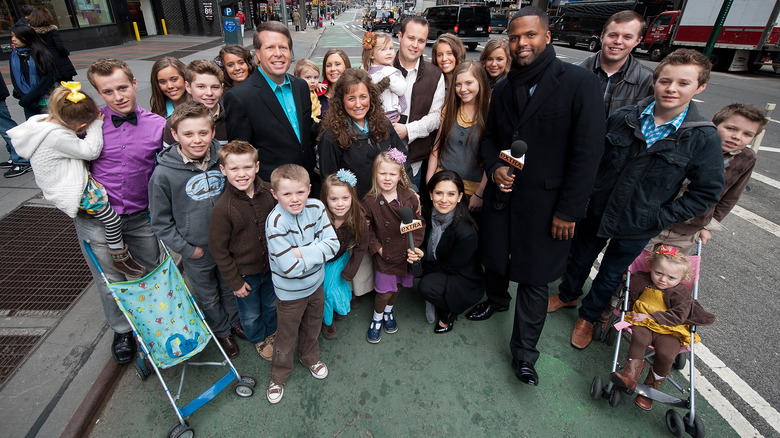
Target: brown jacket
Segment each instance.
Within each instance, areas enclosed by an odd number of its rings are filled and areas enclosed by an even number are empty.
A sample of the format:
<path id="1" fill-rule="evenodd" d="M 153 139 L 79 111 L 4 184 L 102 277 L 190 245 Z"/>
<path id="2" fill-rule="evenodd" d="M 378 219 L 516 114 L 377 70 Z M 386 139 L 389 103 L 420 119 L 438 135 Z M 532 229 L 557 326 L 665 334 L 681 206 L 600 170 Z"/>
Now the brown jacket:
<path id="1" fill-rule="evenodd" d="M 656 322 L 663 325 L 674 326 L 682 324 L 697 325 L 709 325 L 714 322 L 715 316 L 702 308 L 698 301 L 693 299 L 692 293 L 686 286 L 681 283 L 674 287 L 663 291 L 663 299 L 668 311 L 661 312 L 653 312 L 651 315 Z M 655 288 L 648 272 L 638 272 L 632 274 L 629 289 L 629 309 L 633 308 L 634 303 L 641 295 L 645 287 Z"/>
<path id="2" fill-rule="evenodd" d="M 414 122 L 429 114 L 435 91 L 442 73 L 440 68 L 420 58 L 420 61 L 415 82 L 413 86 L 411 99 L 407 99 L 409 106 L 409 115 L 408 122 Z M 415 162 L 427 159 L 431 151 L 437 132 L 433 131 L 429 136 L 417 139 L 409 145 L 409 162 Z M 401 65 L 397 54 L 393 65 L 406 77 L 407 71 Z"/>
<path id="3" fill-rule="evenodd" d="M 757 157 L 756 153 L 751 149 L 747 148 L 732 157 L 724 153 L 724 159 L 731 158 L 725 166 L 724 173 L 725 184 L 719 201 L 705 212 L 685 222 L 673 224 L 670 229 L 677 233 L 687 235 L 696 233 L 707 225 L 713 218 L 720 222 L 734 208 L 750 179 Z"/>
<path id="4" fill-rule="evenodd" d="M 369 239 L 368 228 L 365 228 L 360 242 L 355 242 L 355 235 L 353 227 L 342 223 L 342 226 L 334 229 L 339 241 L 340 247 L 338 252 L 331 260 L 335 260 L 339 258 L 350 249 L 352 249 L 352 253 L 341 274 L 342 278 L 347 281 L 352 281 L 359 268 L 368 248 Z"/>
<path id="5" fill-rule="evenodd" d="M 418 212 L 419 208 L 419 202 L 415 193 L 411 190 L 398 188 L 398 199 L 388 203 L 381 194 L 377 196 L 367 195 L 362 202 L 369 225 L 368 233 L 369 237 L 368 247 L 369 253 L 373 255 L 374 266 L 376 270 L 385 274 L 403 276 L 408 273 L 407 253 L 408 245 L 408 238 L 400 233 L 400 208 L 405 207 L 410 207 L 414 213 L 414 218 L 423 221 L 423 228 L 413 231 L 415 247 L 419 247 L 422 243 L 424 235 L 424 220 Z M 381 247 L 382 255 L 378 252 Z"/>
<path id="6" fill-rule="evenodd" d="M 255 178 L 255 193 L 253 198 L 249 198 L 246 194 L 229 184 L 211 211 L 211 219 L 208 240 L 209 249 L 219 268 L 219 272 L 233 291 L 238 290 L 244 283 L 243 276 L 262 273 L 268 269 L 268 259 L 265 226 L 266 218 L 277 203 L 270 192 L 270 184 L 262 181 L 258 174 Z"/>

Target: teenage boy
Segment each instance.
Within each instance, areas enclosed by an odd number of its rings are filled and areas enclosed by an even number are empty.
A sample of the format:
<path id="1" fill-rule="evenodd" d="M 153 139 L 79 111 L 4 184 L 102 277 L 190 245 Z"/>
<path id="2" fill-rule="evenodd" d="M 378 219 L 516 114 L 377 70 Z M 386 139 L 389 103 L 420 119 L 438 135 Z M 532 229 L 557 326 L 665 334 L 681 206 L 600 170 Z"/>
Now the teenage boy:
<path id="1" fill-rule="evenodd" d="M 207 108 L 201 103 L 189 101 L 178 107 L 170 118 L 175 143 L 158 155 L 158 162 L 148 186 L 152 228 L 159 239 L 171 249 L 182 256 L 183 267 L 193 291 L 197 296 L 206 319 L 222 348 L 230 358 L 237 357 L 240 352 L 232 334 L 245 339 L 239 320 L 232 292 L 219 275 L 215 261 L 208 248 L 208 233 L 211 210 L 224 189 L 224 178 L 219 170 L 218 161 L 219 142 L 214 137 L 214 122 Z"/>
<path id="2" fill-rule="evenodd" d="M 623 272 L 640 253 L 650 239 L 672 224 L 685 221 L 704 212 L 718 200 L 724 185 L 721 141 L 714 126 L 700 115 L 692 99 L 706 88 L 711 66 L 707 57 L 695 50 L 679 49 L 665 58 L 654 71 L 654 96 L 643 100 L 638 105 L 623 107 L 609 117 L 605 146 L 585 219 L 577 227 L 564 280 L 559 286 L 559 294 L 548 299 L 548 313 L 563 307 L 575 308 L 593 263 L 600 252 L 606 246 L 598 274 L 592 283 L 590 292 L 583 300 L 571 338 L 572 346 L 581 349 L 587 347 L 592 339 L 593 323 L 598 319 L 616 288 Z M 678 199 L 681 184 L 688 179 L 688 190 Z"/>
<path id="3" fill-rule="evenodd" d="M 653 94 L 652 83 L 652 71 L 631 55 L 632 50 L 641 42 L 646 25 L 643 17 L 634 11 L 624 10 L 610 16 L 604 25 L 601 36 L 601 50 L 576 64 L 595 73 L 599 78 L 607 116 L 619 108 L 626 105 L 635 105 L 641 100 Z"/>
<path id="4" fill-rule="evenodd" d="M 276 168 L 271 175 L 272 194 L 278 203 L 266 220 L 265 228 L 274 288 L 277 298 L 277 310 L 278 328 L 275 339 L 270 370 L 271 377 L 267 393 L 267 400 L 274 405 L 283 397 L 284 385 L 292 370 L 293 364 L 293 348 L 298 337 L 298 358 L 317 380 L 328 376 L 328 368 L 320 361 L 318 339 L 324 311 L 324 296 L 322 284 L 324 279 L 324 263 L 335 256 L 341 246 L 326 213 L 324 205 L 318 199 L 308 199 L 311 188 L 309 175 L 306 169 L 294 164 L 286 164 Z"/>
<path id="5" fill-rule="evenodd" d="M 208 246 L 223 278 L 234 294 L 240 321 L 248 340 L 254 344 L 257 351 L 262 358 L 270 361 L 272 357 L 274 336 L 277 328 L 275 296 L 269 267 L 265 231 L 265 222 L 276 203 L 270 191 L 271 186 L 258 177 L 259 166 L 257 150 L 247 142 L 235 140 L 228 143 L 218 151 L 220 170 L 227 180 L 228 184 L 211 212 Z"/>
<path id="6" fill-rule="evenodd" d="M 661 243 L 675 246 L 685 254 L 692 254 L 699 237 L 704 245 L 713 237 L 710 228 L 712 219 L 720 223 L 736 204 L 749 182 L 757 157 L 756 153 L 751 149 L 746 149 L 757 135 L 765 127 L 767 120 L 763 113 L 758 107 L 748 104 L 734 103 L 723 108 L 714 115 L 713 121 L 721 138 L 721 147 L 723 155 L 725 185 L 719 201 L 704 213 L 685 222 L 676 223 L 651 240 L 648 247 Z"/>
<path id="7" fill-rule="evenodd" d="M 100 111 L 106 116 L 102 127 L 104 145 L 100 156 L 90 164 L 90 171 L 96 179 L 103 182 L 111 205 L 121 217 L 123 238 L 134 258 L 150 272 L 157 266 L 159 258 L 159 246 L 148 220 L 148 197 L 147 190 L 149 179 L 154 169 L 156 154 L 162 149 L 162 138 L 165 122 L 163 118 L 140 107 L 136 102 L 137 81 L 129 67 L 123 60 L 103 58 L 96 61 L 87 69 L 87 78 L 107 105 Z M 132 328 L 120 310 L 83 246 L 83 240 L 88 242 L 110 282 L 126 281 L 126 277 L 112 269 L 112 258 L 106 240 L 105 228 L 102 222 L 81 210 L 73 220 L 84 257 L 95 280 L 108 324 L 115 332 L 111 353 L 118 363 L 129 363 L 136 351 L 136 346 L 132 333 Z"/>
<path id="8" fill-rule="evenodd" d="M 223 71 L 211 61 L 201 59 L 190 62 L 187 67 L 187 73 L 185 81 L 185 88 L 194 102 L 205 104 L 214 120 L 215 132 L 214 138 L 222 145 L 227 144 L 227 131 L 225 121 L 225 112 L 220 102 L 223 92 Z M 166 147 L 174 143 L 175 141 L 171 132 L 170 119 L 166 125 L 164 140 Z"/>

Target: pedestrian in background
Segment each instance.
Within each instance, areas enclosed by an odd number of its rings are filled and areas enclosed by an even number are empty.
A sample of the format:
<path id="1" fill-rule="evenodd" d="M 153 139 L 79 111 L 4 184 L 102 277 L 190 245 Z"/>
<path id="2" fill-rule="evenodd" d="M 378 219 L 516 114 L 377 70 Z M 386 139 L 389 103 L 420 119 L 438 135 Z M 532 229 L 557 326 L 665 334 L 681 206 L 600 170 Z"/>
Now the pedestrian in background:
<path id="1" fill-rule="evenodd" d="M 14 88 L 13 96 L 19 100 L 19 105 L 23 108 L 26 120 L 34 115 L 44 113 L 48 102 L 49 93 L 53 87 L 56 70 L 53 60 L 45 44 L 32 27 L 26 26 L 13 26 L 10 31 L 12 43 L 14 47 L 10 60 L 10 70 L 12 82 Z"/>
<path id="2" fill-rule="evenodd" d="M 66 48 L 56 25 L 54 25 L 54 20 L 49 10 L 41 7 L 36 7 L 31 13 L 28 20 L 30 25 L 36 31 L 47 46 L 56 67 L 55 78 L 55 82 L 66 81 L 71 81 L 77 73 L 69 57 L 70 52 Z"/>

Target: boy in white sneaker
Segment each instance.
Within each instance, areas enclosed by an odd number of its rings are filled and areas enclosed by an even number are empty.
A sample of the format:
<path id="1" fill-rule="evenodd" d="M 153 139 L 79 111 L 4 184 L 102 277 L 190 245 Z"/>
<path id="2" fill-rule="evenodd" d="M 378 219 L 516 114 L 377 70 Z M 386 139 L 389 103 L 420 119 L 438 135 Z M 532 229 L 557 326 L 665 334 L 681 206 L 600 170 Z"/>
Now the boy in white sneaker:
<path id="1" fill-rule="evenodd" d="M 325 207 L 318 199 L 308 199 L 311 189 L 309 174 L 303 167 L 293 164 L 286 164 L 276 168 L 271 175 L 272 194 L 278 203 L 266 220 L 265 230 L 274 287 L 277 298 L 277 330 L 270 373 L 271 377 L 266 396 L 271 404 L 279 403 L 283 395 L 283 386 L 292 371 L 293 361 L 293 348 L 298 337 L 298 357 L 316 379 L 324 379 L 328 374 L 328 368 L 320 361 L 318 338 L 321 327 L 324 309 L 324 297 L 322 285 L 324 278 L 324 263 L 334 257 L 339 249 L 339 241 L 326 213 Z"/>

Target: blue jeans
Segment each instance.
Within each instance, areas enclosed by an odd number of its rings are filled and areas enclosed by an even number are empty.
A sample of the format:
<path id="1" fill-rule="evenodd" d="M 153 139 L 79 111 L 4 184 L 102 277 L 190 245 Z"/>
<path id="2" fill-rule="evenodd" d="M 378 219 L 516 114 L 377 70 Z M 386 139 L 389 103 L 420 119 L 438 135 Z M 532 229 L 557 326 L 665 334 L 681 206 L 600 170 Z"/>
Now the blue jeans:
<path id="1" fill-rule="evenodd" d="M 29 160 L 22 158 L 17 154 L 7 133 L 7 131 L 17 126 L 17 123 L 12 119 L 6 103 L 4 100 L 0 102 L 0 136 L 6 141 L 6 148 L 9 154 L 11 161 L 15 164 L 29 164 Z"/>
<path id="2" fill-rule="evenodd" d="M 249 295 L 243 298 L 235 297 L 240 323 L 249 341 L 256 344 L 263 341 L 268 336 L 275 333 L 277 329 L 276 306 L 276 298 L 270 272 L 244 276 L 244 280 L 251 288 Z"/>
<path id="3" fill-rule="evenodd" d="M 634 240 L 615 238 L 609 239 L 597 236 L 601 217 L 588 216 L 577 225 L 564 280 L 559 284 L 559 297 L 562 302 L 569 302 L 578 299 L 583 293 L 583 288 L 594 262 L 603 248 L 607 247 L 596 277 L 592 282 L 590 292 L 582 301 L 578 316 L 591 323 L 598 320 L 618 286 L 624 272 L 639 255 L 649 239 Z"/>

